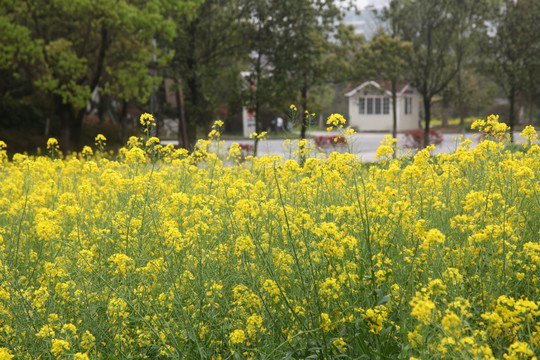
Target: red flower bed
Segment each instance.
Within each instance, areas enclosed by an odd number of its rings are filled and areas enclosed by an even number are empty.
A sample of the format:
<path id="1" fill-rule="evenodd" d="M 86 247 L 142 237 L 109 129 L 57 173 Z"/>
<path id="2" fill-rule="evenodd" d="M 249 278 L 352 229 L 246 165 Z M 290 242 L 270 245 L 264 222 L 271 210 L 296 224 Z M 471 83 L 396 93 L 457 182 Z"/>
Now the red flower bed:
<path id="1" fill-rule="evenodd" d="M 327 135 L 325 136 L 318 136 L 314 138 L 315 145 L 318 147 L 323 148 L 334 147 L 338 144 L 346 144 L 347 142 L 345 138 L 343 136 L 339 135 L 335 136 L 336 135 Z"/>
<path id="2" fill-rule="evenodd" d="M 405 147 L 410 148 L 423 148 L 424 129 L 416 129 L 414 130 L 410 130 L 405 133 Z M 429 129 L 429 144 L 437 145 L 442 143 L 443 137 L 441 133 L 433 129 Z"/>
<path id="3" fill-rule="evenodd" d="M 241 158 L 244 159 L 248 156 L 251 155 L 253 155 L 253 151 L 254 145 L 250 144 L 239 144 L 240 149 L 241 153 Z"/>

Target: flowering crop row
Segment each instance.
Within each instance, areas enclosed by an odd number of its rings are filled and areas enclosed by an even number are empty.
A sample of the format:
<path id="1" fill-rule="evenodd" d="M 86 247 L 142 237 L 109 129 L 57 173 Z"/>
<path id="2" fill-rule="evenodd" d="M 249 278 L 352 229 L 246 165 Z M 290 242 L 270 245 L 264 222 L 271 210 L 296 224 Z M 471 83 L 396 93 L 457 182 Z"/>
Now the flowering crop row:
<path id="1" fill-rule="evenodd" d="M 193 153 L 161 146 L 156 138 L 131 140 L 114 159 L 106 154 L 104 137 L 97 139 L 98 147 L 62 158 L 55 141 L 49 141 L 49 156 L 32 157 L 16 153 L 9 162 L 2 141 L 0 146 L 0 359 L 221 359 L 344 358 L 415 359 L 533 359 L 540 351 L 540 150 L 534 129 L 528 127 L 523 134 L 530 140 L 521 151 L 506 151 L 504 139 L 506 128 L 491 117 L 474 125 L 488 136 L 473 149 L 464 141 L 455 153 L 431 156 L 428 148 L 409 158 L 390 159 L 367 165 L 353 155 L 333 153 L 326 159 L 307 158 L 303 164 L 277 157 L 248 158 L 241 163 L 238 147 L 230 147 L 228 160 L 209 150 L 210 142 L 201 141 Z"/>

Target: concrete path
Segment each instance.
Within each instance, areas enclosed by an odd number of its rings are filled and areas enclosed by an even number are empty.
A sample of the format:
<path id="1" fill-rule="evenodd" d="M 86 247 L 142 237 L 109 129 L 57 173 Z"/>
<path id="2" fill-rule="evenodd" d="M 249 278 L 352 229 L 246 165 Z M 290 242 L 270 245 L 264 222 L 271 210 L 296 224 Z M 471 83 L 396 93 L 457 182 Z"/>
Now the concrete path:
<path id="1" fill-rule="evenodd" d="M 351 136 L 352 153 L 357 154 L 363 161 L 372 161 L 376 160 L 375 155 L 378 148 L 386 133 L 359 133 Z M 276 139 L 264 140 L 259 143 L 258 156 L 269 155 L 281 155 L 284 159 L 297 158 L 290 155 L 296 150 L 296 144 L 293 142 L 299 138 L 291 138 L 291 149 L 286 149 L 284 145 L 285 140 L 281 139 Z M 472 140 L 471 147 L 475 147 L 478 142 L 478 136 L 474 137 L 472 133 L 465 134 L 462 140 L 458 140 L 461 134 L 456 133 L 454 134 L 443 134 L 443 142 L 437 146 L 432 153 L 436 154 L 441 153 L 453 153 L 458 146 L 458 144 L 466 138 Z M 241 140 L 225 140 L 224 148 L 228 149 L 232 143 L 247 144 L 253 144 L 253 140 L 247 139 Z M 308 133 L 312 138 L 317 136 L 338 135 L 337 132 L 312 131 Z M 398 134 L 398 146 L 405 151 L 409 150 L 404 148 L 405 144 L 405 138 L 403 134 Z M 519 138 L 519 133 L 515 132 L 514 138 L 517 143 L 525 139 Z M 164 140 L 162 144 L 172 144 L 176 145 L 178 141 Z M 308 140 L 313 144 L 313 139 Z"/>

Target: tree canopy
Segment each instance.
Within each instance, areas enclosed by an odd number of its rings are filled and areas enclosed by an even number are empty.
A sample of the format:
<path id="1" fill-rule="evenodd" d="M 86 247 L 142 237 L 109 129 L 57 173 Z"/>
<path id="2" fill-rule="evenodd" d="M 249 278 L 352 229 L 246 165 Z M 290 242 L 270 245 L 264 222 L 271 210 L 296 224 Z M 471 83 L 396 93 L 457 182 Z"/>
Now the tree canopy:
<path id="1" fill-rule="evenodd" d="M 460 0 L 392 0 L 385 14 L 385 18 L 390 21 L 392 31 L 403 40 L 411 42 L 413 50 L 409 52 L 408 60 L 412 83 L 422 95 L 423 101 L 425 126 L 424 133 L 424 146 L 428 146 L 432 101 L 435 96 L 441 94 L 460 71 L 463 59 L 466 55 L 466 40 L 475 29 L 473 21 L 482 22 L 476 15 L 481 12 L 484 1 Z"/>
<path id="2" fill-rule="evenodd" d="M 77 146 L 85 105 L 89 102 L 92 92 L 98 87 L 105 93 L 113 94 L 119 98 L 145 100 L 156 85 L 157 79 L 148 75 L 148 65 L 155 58 L 159 61 L 166 61 L 165 55 L 152 41 L 156 34 L 165 39 L 171 39 L 175 31 L 174 23 L 164 15 L 170 10 L 189 14 L 196 9 L 197 1 L 163 0 L 144 1 L 82 0 L 29 1 L 0 0 L 0 41 L 3 51 L 0 60 L 0 68 L 11 71 L 18 77 L 23 77 L 50 105 L 51 115 L 61 123 L 61 144 L 66 150 Z"/>
<path id="3" fill-rule="evenodd" d="M 400 80 L 411 82 L 422 96 L 426 146 L 433 111 L 432 104 L 442 97 L 447 107 L 454 106 L 462 119 L 480 100 L 472 101 L 471 88 L 481 86 L 485 79 L 496 83 L 508 99 L 510 110 L 508 120 L 512 129 L 517 121 L 517 108 L 528 102 L 531 119 L 540 87 L 540 2 L 531 0 L 391 0 L 382 17 L 386 22 L 384 30 L 368 42 L 355 29 L 340 22 L 344 9 L 343 2 L 315 0 L 50 0 L 0 0 L 0 78 L 0 116 L 15 104 L 26 104 L 30 110 L 10 115 L 14 118 L 39 118 L 53 121 L 63 149 L 78 148 L 82 122 L 98 90 L 100 107 L 103 103 L 121 104 L 120 118 L 125 118 L 127 106 L 162 103 L 156 118 L 175 117 L 179 119 L 178 135 L 180 146 L 191 148 L 200 135 L 197 130 L 208 130 L 212 121 L 223 116 L 237 122 L 243 105 L 256 114 L 256 132 L 264 130 L 270 118 L 283 114 L 292 102 L 297 104 L 301 115 L 300 137 L 306 137 L 308 121 L 304 111 L 327 106 L 336 93 L 363 77 L 384 79 L 395 87 Z M 163 95 L 172 91 L 177 107 Z M 477 99 L 493 97 L 491 90 Z M 170 79 L 165 90 L 163 78 Z M 0 125 L 11 123 L 2 118 Z"/>
<path id="4" fill-rule="evenodd" d="M 363 45 L 359 52 L 355 63 L 359 73 L 365 77 L 375 78 L 379 78 L 389 83 L 392 95 L 392 111 L 393 117 L 392 134 L 393 138 L 397 138 L 397 87 L 399 82 L 405 80 L 410 70 L 408 66 L 407 58 L 411 56 L 412 47 L 412 43 L 402 41 L 395 37 L 380 31 L 370 42 Z"/>
<path id="5" fill-rule="evenodd" d="M 521 0 L 517 1 L 503 0 L 491 18 L 491 23 L 494 28 L 494 34 L 486 34 L 483 40 L 481 48 L 489 55 L 482 59 L 483 67 L 504 90 L 510 105 L 508 120 L 512 136 L 516 121 L 516 101 L 519 94 L 527 95 L 540 93 L 540 2 L 533 0 Z"/>

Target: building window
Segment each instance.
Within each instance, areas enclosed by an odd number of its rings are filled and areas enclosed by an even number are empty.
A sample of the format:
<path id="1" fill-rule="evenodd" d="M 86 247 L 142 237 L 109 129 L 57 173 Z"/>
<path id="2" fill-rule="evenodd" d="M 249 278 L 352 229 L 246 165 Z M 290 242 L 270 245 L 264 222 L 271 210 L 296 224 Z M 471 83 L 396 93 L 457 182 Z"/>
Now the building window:
<path id="1" fill-rule="evenodd" d="M 376 97 L 360 97 L 358 104 L 359 114 L 389 114 L 390 110 L 390 99 L 385 97 L 386 98 Z"/>
<path id="2" fill-rule="evenodd" d="M 413 113 L 412 102 L 412 97 L 406 97 L 404 98 L 405 102 L 405 111 L 405 115 L 410 115 Z"/>
<path id="3" fill-rule="evenodd" d="M 367 114 L 373 114 L 373 98 L 367 98 Z"/>
<path id="4" fill-rule="evenodd" d="M 375 98 L 375 114 L 381 114 L 381 98 Z"/>
<path id="5" fill-rule="evenodd" d="M 383 114 L 389 114 L 389 109 L 390 99 L 388 98 L 384 98 L 383 101 Z"/>

